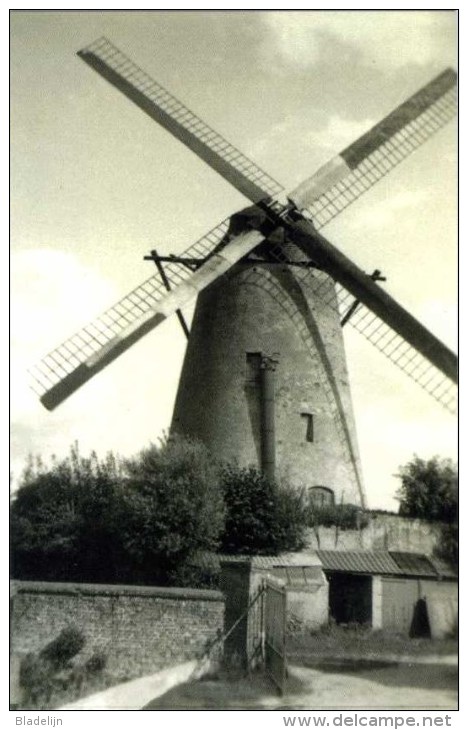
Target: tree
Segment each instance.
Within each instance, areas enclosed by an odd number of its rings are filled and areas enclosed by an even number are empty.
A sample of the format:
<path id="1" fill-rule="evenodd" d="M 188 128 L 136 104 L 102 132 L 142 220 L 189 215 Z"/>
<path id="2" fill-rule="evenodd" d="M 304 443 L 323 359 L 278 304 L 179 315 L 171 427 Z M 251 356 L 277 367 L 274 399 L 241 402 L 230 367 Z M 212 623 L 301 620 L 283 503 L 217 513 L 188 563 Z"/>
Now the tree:
<path id="1" fill-rule="evenodd" d="M 13 499 L 11 511 L 11 548 L 13 575 L 21 579 L 111 581 L 118 581 L 121 562 L 121 545 L 119 535 L 119 525 L 122 520 L 122 502 L 120 492 L 121 468 L 115 457 L 111 453 L 103 460 L 99 460 L 95 452 L 86 458 L 79 453 L 78 445 L 73 444 L 68 457 L 59 461 L 54 456 L 50 465 L 46 465 L 39 459 L 30 458 L 21 478 L 19 489 Z"/>
<path id="2" fill-rule="evenodd" d="M 137 579 L 156 584 L 188 582 L 190 574 L 189 566 L 197 553 L 216 549 L 224 520 L 224 510 L 222 494 L 219 488 L 217 466 L 206 448 L 200 442 L 174 435 L 157 446 L 153 444 L 125 463 L 126 472 L 124 497 L 126 518 L 122 536 L 127 554 L 131 557 Z"/>
<path id="3" fill-rule="evenodd" d="M 451 460 L 434 457 L 427 462 L 415 456 L 411 462 L 400 468 L 399 475 L 402 481 L 402 485 L 397 494 L 400 504 L 399 514 L 406 516 L 444 523 L 441 527 L 439 544 L 434 548 L 434 555 L 450 563 L 456 569 L 458 565 L 458 477 L 455 464 Z"/>
<path id="4" fill-rule="evenodd" d="M 400 503 L 399 514 L 404 516 L 448 523 L 453 523 L 457 520 L 458 508 L 458 478 L 455 464 L 451 460 L 434 457 L 426 461 L 414 455 L 414 459 L 399 469 L 398 475 L 401 480 L 401 486 L 397 493 L 397 497 Z"/>
<path id="5" fill-rule="evenodd" d="M 458 533 L 459 534 L 458 522 L 454 522 L 454 523 L 442 525 L 441 529 L 440 542 L 434 550 L 434 555 L 446 561 L 456 569 L 458 569 L 459 553 L 458 545 L 459 545 Z"/>
<path id="6" fill-rule="evenodd" d="M 198 551 L 215 549 L 223 524 L 224 512 L 215 463 L 201 444 L 176 437 L 147 448 L 130 460 L 120 461 L 111 454 L 102 461 L 94 453 L 84 458 L 75 444 L 64 460 L 53 459 L 51 466 L 31 458 L 11 507 L 12 573 L 18 579 L 123 583 L 169 584 L 190 583 L 192 574 L 200 581 L 200 570 L 194 574 L 191 567 Z"/>
<path id="7" fill-rule="evenodd" d="M 233 554 L 277 554 L 283 551 L 292 551 L 301 549 L 305 544 L 305 532 L 307 519 L 303 504 L 302 496 L 299 492 L 280 486 L 269 481 L 255 468 L 239 468 L 228 464 L 222 470 L 220 475 L 226 510 L 226 518 L 223 533 L 221 537 L 221 551 Z"/>

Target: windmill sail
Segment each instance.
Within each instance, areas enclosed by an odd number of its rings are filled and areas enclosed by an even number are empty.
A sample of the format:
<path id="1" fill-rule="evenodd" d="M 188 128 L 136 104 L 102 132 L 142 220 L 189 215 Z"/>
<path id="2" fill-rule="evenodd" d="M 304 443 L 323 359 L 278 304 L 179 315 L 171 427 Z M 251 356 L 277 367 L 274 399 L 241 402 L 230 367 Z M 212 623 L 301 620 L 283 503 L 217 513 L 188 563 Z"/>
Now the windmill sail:
<path id="1" fill-rule="evenodd" d="M 220 249 L 219 244 L 228 232 L 228 222 L 225 221 L 186 251 L 186 255 L 199 257 L 211 254 L 203 264 L 194 272 L 178 268 L 173 263 L 168 266 L 172 283 L 177 286 L 169 293 L 157 277 L 151 277 L 92 322 L 76 333 L 51 352 L 37 365 L 30 372 L 35 382 L 35 389 L 45 407 L 51 411 L 81 386 L 145 335 L 182 307 L 188 304 L 206 287 L 262 242 L 264 235 L 253 229 L 230 240 Z M 212 246 L 217 246 L 217 253 L 211 253 Z"/>
<path id="2" fill-rule="evenodd" d="M 349 320 L 352 327 L 363 336 L 386 357 L 421 387 L 447 410 L 453 414 L 457 411 L 457 387 L 452 377 L 448 377 L 436 367 L 385 322 L 366 307 L 362 305 L 357 313 Z M 341 314 L 345 314 L 354 300 L 354 296 L 343 287 L 337 284 L 337 294 Z M 442 343 L 442 350 L 446 347 Z M 451 359 L 455 357 L 450 353 Z"/>
<path id="3" fill-rule="evenodd" d="M 288 197 L 297 208 L 309 212 L 317 229 L 323 227 L 401 162 L 455 116 L 457 107 L 456 86 L 457 75 L 452 69 L 448 68 L 423 88 L 316 172 L 313 176 L 297 187 Z"/>
<path id="4" fill-rule="evenodd" d="M 218 252 L 229 227 L 226 220 L 187 251 L 185 255 L 209 259 L 195 274 L 169 263 L 168 274 L 173 290 L 169 295 L 155 277 L 151 277 L 96 320 L 47 355 L 31 373 L 38 384 L 42 404 L 52 409 L 137 340 L 179 307 L 259 244 L 266 236 L 256 230 L 229 242 L 228 247 Z M 455 113 L 455 72 L 448 69 L 359 139 L 292 193 L 289 198 L 297 209 L 308 210 L 318 231 L 447 122 Z M 101 39 L 79 52 L 80 57 L 160 124 L 180 140 L 254 203 L 262 203 L 278 193 L 281 186 L 183 105 L 107 40 Z M 444 381 L 454 379 L 455 357 L 416 322 L 420 343 L 414 343 L 407 326 L 402 330 L 397 318 L 392 320 L 381 305 L 377 286 L 358 317 L 350 319 L 353 325 L 448 408 L 454 398 L 446 393 L 444 384 L 430 385 L 425 369 L 413 366 L 414 345 L 425 363 L 429 356 L 429 368 L 439 368 Z M 343 302 L 349 294 L 357 296 L 356 282 L 364 282 L 365 274 L 343 278 L 340 265 L 334 269 L 325 262 L 324 269 L 344 287 Z M 286 207 L 278 216 L 279 205 L 270 200 L 272 216 L 277 225 L 289 226 Z M 314 239 L 309 230 L 309 241 L 302 248 L 314 258 L 319 254 L 308 246 Z M 363 311 L 372 317 L 372 322 L 364 322 Z M 304 269 L 299 276 L 311 276 L 310 269 Z M 405 358 L 398 355 L 404 346 Z M 285 253 L 275 250 L 280 259 Z"/>
<path id="5" fill-rule="evenodd" d="M 255 203 L 278 194 L 282 190 L 282 186 L 179 101 L 104 37 L 79 52 L 79 57 L 136 104 L 147 114 L 187 146 L 250 200 Z"/>
<path id="6" fill-rule="evenodd" d="M 363 272 L 325 239 L 310 228 L 310 224 L 304 222 L 299 224 L 297 234 L 293 238 L 306 254 L 335 280 L 336 296 L 341 316 L 345 314 L 358 297 L 361 304 L 357 313 L 349 320 L 351 325 L 382 353 L 416 382 L 450 412 L 455 413 L 457 401 L 457 359 L 455 354 Z M 334 308 L 336 304 L 335 294 L 331 295 L 329 287 L 323 286 L 316 289 L 315 294 L 319 299 Z M 313 269 L 303 268 L 296 272 L 296 279 L 304 282 L 315 275 Z M 270 252 L 279 261 L 284 261 L 284 252 L 279 245 Z"/>

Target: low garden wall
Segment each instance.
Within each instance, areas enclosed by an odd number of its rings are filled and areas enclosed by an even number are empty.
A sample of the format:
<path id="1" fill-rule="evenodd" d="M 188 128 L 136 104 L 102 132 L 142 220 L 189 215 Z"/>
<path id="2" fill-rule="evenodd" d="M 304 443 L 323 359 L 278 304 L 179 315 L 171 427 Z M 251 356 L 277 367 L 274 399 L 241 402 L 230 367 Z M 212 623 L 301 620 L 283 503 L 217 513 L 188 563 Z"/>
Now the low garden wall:
<path id="1" fill-rule="evenodd" d="M 223 627 L 224 599 L 219 591 L 191 589 L 14 581 L 11 599 L 11 653 L 17 656 L 39 651 L 58 636 L 63 629 L 72 626 L 80 630 L 86 641 L 81 653 L 82 659 L 97 653 L 105 655 L 109 670 L 123 679 L 140 676 L 197 656 Z"/>
<path id="2" fill-rule="evenodd" d="M 341 529 L 337 526 L 329 527 L 317 526 L 308 530 L 308 549 L 313 550 L 319 549 L 326 550 L 372 550 L 376 551 L 387 550 L 431 554 L 435 546 L 440 545 L 441 525 L 417 519 L 408 518 L 390 514 L 363 514 L 365 524 L 359 529 Z"/>

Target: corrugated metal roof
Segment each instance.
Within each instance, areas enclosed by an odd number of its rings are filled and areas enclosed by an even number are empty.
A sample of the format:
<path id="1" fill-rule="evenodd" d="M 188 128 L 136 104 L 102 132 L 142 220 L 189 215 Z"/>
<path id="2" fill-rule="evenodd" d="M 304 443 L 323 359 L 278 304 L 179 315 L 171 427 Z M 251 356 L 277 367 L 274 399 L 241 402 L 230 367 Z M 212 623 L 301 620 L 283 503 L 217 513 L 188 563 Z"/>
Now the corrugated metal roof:
<path id="1" fill-rule="evenodd" d="M 426 556 L 422 554 L 410 553 L 395 551 L 390 551 L 390 554 L 396 563 L 401 572 L 402 572 L 406 575 L 428 576 L 432 577 L 438 574 L 434 567 Z"/>
<path id="2" fill-rule="evenodd" d="M 401 572 L 397 564 L 388 552 L 382 551 L 377 552 L 367 551 L 340 551 L 318 550 L 317 554 L 320 559 L 325 570 L 329 570 L 345 572 L 379 574 L 397 574 Z"/>
<path id="3" fill-rule="evenodd" d="M 321 566 L 301 566 L 290 565 L 286 566 L 274 566 L 272 569 L 274 576 L 279 578 L 284 581 L 288 585 L 294 587 L 313 586 L 317 587 L 325 584 L 326 581 Z"/>
<path id="4" fill-rule="evenodd" d="M 264 569 L 296 566 L 300 567 L 313 566 L 318 567 L 322 566 L 324 570 L 342 572 L 391 575 L 401 575 L 419 577 L 444 578 L 457 578 L 455 571 L 443 561 L 422 554 L 397 551 L 350 551 L 316 550 L 309 553 L 289 553 L 276 556 L 219 555 L 213 556 L 221 563 L 241 563 L 250 564 L 254 567 Z"/>
<path id="5" fill-rule="evenodd" d="M 298 566 L 302 567 L 311 566 L 321 566 L 321 562 L 316 553 L 305 554 L 303 553 L 290 553 L 274 556 L 261 555 L 249 556 L 219 555 L 220 563 L 250 563 L 253 567 L 260 568 L 286 567 L 291 566 Z"/>
<path id="6" fill-rule="evenodd" d="M 444 578 L 457 578 L 456 573 L 445 563 L 434 558 L 421 554 L 396 551 L 341 551 L 317 550 L 317 554 L 321 561 L 324 570 L 332 571 L 358 573 L 375 574 L 400 575 L 419 577 Z"/>

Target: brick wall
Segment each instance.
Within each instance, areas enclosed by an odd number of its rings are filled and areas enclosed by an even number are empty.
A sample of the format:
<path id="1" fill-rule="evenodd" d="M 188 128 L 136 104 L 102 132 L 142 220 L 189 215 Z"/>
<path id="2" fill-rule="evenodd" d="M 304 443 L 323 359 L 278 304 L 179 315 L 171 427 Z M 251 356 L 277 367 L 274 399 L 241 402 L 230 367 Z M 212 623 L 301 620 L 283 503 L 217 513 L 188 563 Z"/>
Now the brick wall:
<path id="1" fill-rule="evenodd" d="M 20 655 L 39 650 L 56 637 L 67 625 L 81 629 L 87 641 L 81 653 L 86 656 L 98 651 L 107 655 L 109 670 L 123 678 L 140 676 L 196 656 L 223 626 L 224 598 L 218 591 L 130 586 L 115 586 L 15 581 L 12 592 L 11 611 L 11 652 Z"/>

